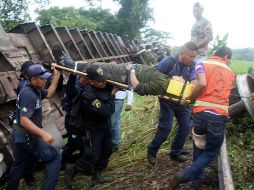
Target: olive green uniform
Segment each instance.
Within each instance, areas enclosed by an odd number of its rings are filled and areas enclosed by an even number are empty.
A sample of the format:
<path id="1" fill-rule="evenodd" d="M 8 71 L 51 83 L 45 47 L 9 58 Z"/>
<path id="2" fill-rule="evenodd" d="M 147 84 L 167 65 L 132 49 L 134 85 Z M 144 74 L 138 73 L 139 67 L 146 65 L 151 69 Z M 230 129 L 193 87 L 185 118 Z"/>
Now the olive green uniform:
<path id="1" fill-rule="evenodd" d="M 213 35 L 212 26 L 210 22 L 204 17 L 201 17 L 200 19 L 196 21 L 192 27 L 191 32 L 191 41 L 192 41 L 196 44 L 198 43 L 205 38 L 209 40 L 209 41 L 213 40 Z M 206 53 L 208 48 L 208 44 L 203 47 L 200 47 L 198 50 L 198 55 L 201 56 L 206 56 Z"/>

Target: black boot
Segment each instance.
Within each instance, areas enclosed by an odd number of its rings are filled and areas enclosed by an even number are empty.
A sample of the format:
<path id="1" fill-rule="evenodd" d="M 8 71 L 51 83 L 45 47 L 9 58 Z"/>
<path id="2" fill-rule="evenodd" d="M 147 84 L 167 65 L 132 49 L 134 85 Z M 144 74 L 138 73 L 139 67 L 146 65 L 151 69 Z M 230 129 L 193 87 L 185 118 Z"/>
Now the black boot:
<path id="1" fill-rule="evenodd" d="M 181 154 L 184 155 L 191 155 L 192 153 L 192 149 L 190 148 L 184 148 L 181 150 Z"/>
<path id="2" fill-rule="evenodd" d="M 27 175 L 24 177 L 25 183 L 26 181 L 27 186 L 32 187 L 36 186 L 36 180 L 32 174 L 31 175 Z"/>
<path id="3" fill-rule="evenodd" d="M 54 57 L 58 63 L 66 58 L 65 54 L 62 49 L 60 45 L 59 44 L 55 44 L 52 49 L 52 53 Z"/>
<path id="4" fill-rule="evenodd" d="M 59 44 L 55 44 L 52 49 L 52 53 L 56 60 L 59 64 L 72 69 L 75 69 L 75 66 L 77 70 L 82 71 L 86 70 L 86 67 L 88 67 L 84 64 L 76 64 L 75 61 L 64 52 Z"/>
<path id="5" fill-rule="evenodd" d="M 173 160 L 177 161 L 178 162 L 184 162 L 188 160 L 188 159 L 183 156 L 184 155 L 179 154 L 175 154 L 171 152 L 170 154 L 170 158 Z"/>
<path id="6" fill-rule="evenodd" d="M 181 172 L 178 172 L 174 177 L 171 182 L 171 186 L 170 189 L 174 190 L 182 183 L 188 182 L 187 181 L 183 176 Z"/>
<path id="7" fill-rule="evenodd" d="M 96 171 L 93 176 L 92 179 L 92 186 L 94 186 L 100 184 L 107 183 L 112 181 L 112 178 L 110 177 L 101 176 L 101 172 L 100 171 Z"/>
<path id="8" fill-rule="evenodd" d="M 151 153 L 150 149 L 148 147 L 147 150 L 147 158 L 149 163 L 153 166 L 156 164 L 156 154 Z"/>
<path id="9" fill-rule="evenodd" d="M 77 171 L 74 166 L 75 165 L 68 165 L 67 167 L 66 165 L 65 174 L 65 181 L 67 188 L 71 190 L 72 188 L 72 181 L 74 177 L 77 172 Z"/>

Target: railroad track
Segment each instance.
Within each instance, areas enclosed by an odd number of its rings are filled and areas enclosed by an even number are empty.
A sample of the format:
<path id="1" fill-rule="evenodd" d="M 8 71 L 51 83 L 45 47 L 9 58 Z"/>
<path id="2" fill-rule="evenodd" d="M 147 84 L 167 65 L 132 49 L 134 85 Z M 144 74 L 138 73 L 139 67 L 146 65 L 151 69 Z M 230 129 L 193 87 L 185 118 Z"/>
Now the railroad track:
<path id="1" fill-rule="evenodd" d="M 226 136 L 225 135 L 224 141 L 221 148 L 220 153 L 218 157 L 218 169 L 219 185 L 219 189 L 222 190 L 233 190 L 235 189 L 234 186 L 230 164 L 228 157 L 227 150 L 226 140 Z"/>

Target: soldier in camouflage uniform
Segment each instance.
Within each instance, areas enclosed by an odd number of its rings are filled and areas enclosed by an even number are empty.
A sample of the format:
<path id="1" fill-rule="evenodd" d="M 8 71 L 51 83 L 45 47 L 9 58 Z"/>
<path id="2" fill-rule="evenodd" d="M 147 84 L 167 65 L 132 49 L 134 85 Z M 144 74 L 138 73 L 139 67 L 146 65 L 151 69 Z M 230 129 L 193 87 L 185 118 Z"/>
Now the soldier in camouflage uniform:
<path id="1" fill-rule="evenodd" d="M 196 19 L 196 21 L 192 27 L 191 32 L 191 41 L 193 41 L 196 45 L 198 48 L 198 55 L 196 60 L 203 60 L 205 59 L 207 54 L 208 44 L 213 38 L 212 26 L 210 22 L 204 17 L 202 15 L 204 9 L 203 5 L 198 2 L 196 2 L 193 7 L 193 14 Z"/>

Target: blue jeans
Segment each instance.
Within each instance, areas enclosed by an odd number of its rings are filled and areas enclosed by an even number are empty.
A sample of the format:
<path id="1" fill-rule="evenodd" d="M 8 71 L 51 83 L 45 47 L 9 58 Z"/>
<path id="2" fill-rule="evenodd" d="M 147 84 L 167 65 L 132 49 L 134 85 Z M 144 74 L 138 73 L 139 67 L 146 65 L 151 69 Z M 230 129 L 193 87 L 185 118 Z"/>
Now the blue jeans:
<path id="1" fill-rule="evenodd" d="M 30 163 L 33 156 L 35 156 L 43 161 L 45 164 L 44 178 L 42 188 L 44 190 L 54 190 L 56 186 L 58 178 L 61 165 L 61 156 L 56 149 L 49 145 L 45 143 L 40 139 L 38 139 L 34 141 L 36 142 L 30 143 L 29 142 L 23 143 L 14 143 L 14 148 L 15 160 L 11 168 L 9 175 L 9 177 L 7 186 L 7 190 L 17 190 L 18 188 L 19 182 L 24 170 Z"/>
<path id="2" fill-rule="evenodd" d="M 149 145 L 148 148 L 150 153 L 154 155 L 157 153 L 160 147 L 166 140 L 168 136 L 171 131 L 173 122 L 173 117 L 175 116 L 179 125 L 177 132 L 177 133 L 171 146 L 171 152 L 174 154 L 180 154 L 181 151 L 183 147 L 187 136 L 192 126 L 191 117 L 191 113 L 189 108 L 185 106 L 180 105 L 176 103 L 161 99 L 159 99 L 160 107 L 160 115 L 158 128 L 156 133 L 152 141 Z"/>
<path id="3" fill-rule="evenodd" d="M 224 135 L 226 126 L 225 123 L 227 119 L 227 116 L 217 115 L 207 112 L 200 112 L 193 115 L 194 123 L 194 130 L 196 134 L 201 134 L 199 135 L 205 134 L 206 136 L 206 144 L 205 149 L 200 149 L 193 144 L 193 161 L 192 165 L 188 168 L 182 171 L 182 173 L 184 177 L 187 181 L 190 181 L 198 183 L 202 182 L 202 181 L 204 177 L 204 171 L 207 166 L 216 158 L 219 153 L 222 144 L 224 139 Z"/>
<path id="4" fill-rule="evenodd" d="M 111 117 L 112 133 L 112 146 L 114 147 L 118 147 L 118 146 L 120 142 L 120 128 L 121 116 L 121 112 L 123 107 L 124 101 L 124 99 L 115 99 L 115 111 L 112 115 Z"/>

